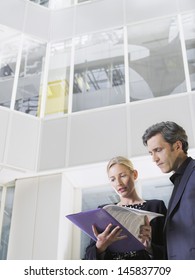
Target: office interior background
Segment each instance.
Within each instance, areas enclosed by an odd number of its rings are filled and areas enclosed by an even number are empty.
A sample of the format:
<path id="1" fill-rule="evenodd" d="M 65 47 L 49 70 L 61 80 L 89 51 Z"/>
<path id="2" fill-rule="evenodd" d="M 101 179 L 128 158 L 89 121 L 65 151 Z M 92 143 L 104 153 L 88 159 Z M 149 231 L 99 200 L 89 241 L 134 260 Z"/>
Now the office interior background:
<path id="1" fill-rule="evenodd" d="M 106 162 L 115 155 L 122 155 L 131 159 L 139 172 L 137 187 L 143 198 L 161 198 L 167 205 L 172 188 L 169 178 L 170 174 L 162 174 L 152 161 L 141 139 L 143 133 L 148 126 L 159 121 L 173 120 L 185 128 L 189 138 L 189 155 L 195 156 L 195 4 L 194 0 L 76 0 L 7 0 L 0 2 L 0 180 L 0 259 L 82 259 L 89 238 L 67 220 L 64 215 L 94 208 L 103 203 L 112 203 L 117 201 L 117 196 L 110 186 L 106 173 Z"/>

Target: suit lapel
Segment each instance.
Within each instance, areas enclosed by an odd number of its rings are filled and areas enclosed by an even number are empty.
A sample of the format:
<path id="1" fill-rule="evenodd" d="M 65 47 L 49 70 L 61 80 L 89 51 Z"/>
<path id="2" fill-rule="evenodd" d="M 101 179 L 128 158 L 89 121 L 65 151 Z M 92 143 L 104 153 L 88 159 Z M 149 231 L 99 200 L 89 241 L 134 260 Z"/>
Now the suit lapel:
<path id="1" fill-rule="evenodd" d="M 168 208 L 167 216 L 166 217 L 166 222 L 167 220 L 175 208 L 179 201 L 182 196 L 183 193 L 185 189 L 190 176 L 195 167 L 195 161 L 193 160 L 192 159 L 186 169 L 183 176 L 182 177 L 180 184 L 179 184 L 176 192 L 175 195 Z"/>

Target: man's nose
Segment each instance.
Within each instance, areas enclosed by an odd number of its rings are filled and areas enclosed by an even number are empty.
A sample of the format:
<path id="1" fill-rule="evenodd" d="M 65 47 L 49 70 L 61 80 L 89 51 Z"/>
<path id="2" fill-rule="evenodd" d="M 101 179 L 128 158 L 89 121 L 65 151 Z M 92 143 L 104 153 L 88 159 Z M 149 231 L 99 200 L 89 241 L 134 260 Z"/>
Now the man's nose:
<path id="1" fill-rule="evenodd" d="M 157 155 L 155 153 L 154 155 L 153 153 L 152 158 L 154 162 L 158 162 L 159 159 Z"/>

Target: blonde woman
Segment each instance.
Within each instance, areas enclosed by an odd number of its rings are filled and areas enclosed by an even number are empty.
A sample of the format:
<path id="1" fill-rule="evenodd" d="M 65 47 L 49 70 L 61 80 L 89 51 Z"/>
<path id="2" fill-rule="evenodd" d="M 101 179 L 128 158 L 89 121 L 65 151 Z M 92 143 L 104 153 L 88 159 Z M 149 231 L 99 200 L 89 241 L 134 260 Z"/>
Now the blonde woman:
<path id="1" fill-rule="evenodd" d="M 115 241 L 126 238 L 125 236 L 121 236 L 121 229 L 118 227 L 112 228 L 112 225 L 108 225 L 102 233 L 99 233 L 93 224 L 92 228 L 97 241 L 91 241 L 90 245 L 86 249 L 85 259 L 91 260 L 94 259 L 140 259 L 140 260 L 147 259 L 163 259 L 164 257 L 163 230 L 164 222 L 167 209 L 163 201 L 155 199 L 147 200 L 142 199 L 138 194 L 135 187 L 135 181 L 138 177 L 138 173 L 135 169 L 131 161 L 124 157 L 119 156 L 111 159 L 108 163 L 107 168 L 107 172 L 111 185 L 119 195 L 119 200 L 117 205 L 124 207 L 127 207 L 145 210 L 163 214 L 164 216 L 153 219 L 150 223 L 146 216 L 145 224 L 140 227 L 140 233 L 139 237 L 141 241 L 145 246 L 145 250 L 122 253 L 117 253 L 109 251 L 109 246 Z M 101 207 L 106 205 L 102 205 Z"/>

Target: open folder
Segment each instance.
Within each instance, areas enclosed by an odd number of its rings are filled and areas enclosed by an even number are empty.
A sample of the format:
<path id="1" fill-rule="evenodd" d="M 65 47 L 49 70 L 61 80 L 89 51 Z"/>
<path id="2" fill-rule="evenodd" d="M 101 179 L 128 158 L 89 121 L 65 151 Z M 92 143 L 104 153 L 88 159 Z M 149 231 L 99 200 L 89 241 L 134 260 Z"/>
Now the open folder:
<path id="1" fill-rule="evenodd" d="M 104 208 L 99 208 L 94 210 L 90 210 L 73 214 L 65 216 L 73 223 L 94 240 L 97 241 L 92 230 L 92 225 L 95 225 L 99 232 L 103 232 L 110 222 L 114 227 L 118 225 L 122 230 L 121 235 L 126 235 L 127 238 L 117 241 L 110 245 L 109 248 L 111 251 L 118 252 L 123 252 L 135 251 L 145 249 L 144 245 L 140 241 L 124 226 L 115 218 L 113 217 L 113 213 L 107 206 Z M 127 213 L 129 218 L 132 218 L 130 214 L 132 212 L 119 206 L 111 205 L 111 209 L 116 212 L 118 216 L 121 212 L 124 218 L 124 221 L 127 222 L 127 218 L 122 213 L 124 211 Z M 144 216 L 146 211 L 144 211 L 143 218 Z M 133 222 L 135 223 L 135 218 Z"/>

